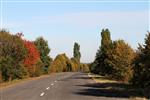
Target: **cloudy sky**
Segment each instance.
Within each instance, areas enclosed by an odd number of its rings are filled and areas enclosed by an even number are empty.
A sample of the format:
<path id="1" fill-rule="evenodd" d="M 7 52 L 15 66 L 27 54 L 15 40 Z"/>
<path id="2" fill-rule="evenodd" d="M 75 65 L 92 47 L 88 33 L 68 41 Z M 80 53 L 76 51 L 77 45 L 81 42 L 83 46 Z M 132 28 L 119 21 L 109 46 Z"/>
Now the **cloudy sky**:
<path id="1" fill-rule="evenodd" d="M 138 43 L 143 43 L 145 35 L 150 28 L 149 25 L 149 20 L 150 14 L 149 7 L 150 2 L 147 0 L 137 0 L 133 1 L 129 0 L 130 1 L 116 0 L 104 0 L 99 1 L 87 0 L 72 0 L 68 1 L 60 0 L 58 1 L 54 0 L 52 1 L 48 0 L 44 1 L 36 0 L 29 1 L 25 0 L 21 2 L 16 0 L 4 0 L 1 3 L 1 14 L 2 20 L 1 20 L 3 28 L 5 28 L 14 34 L 18 32 L 23 32 L 26 39 L 31 40 L 35 40 L 39 36 L 43 36 L 46 40 L 47 38 L 51 51 L 50 55 L 54 58 L 58 54 L 62 53 L 66 53 L 70 57 L 72 57 L 73 47 L 74 42 L 78 42 L 81 47 L 81 52 L 82 56 L 81 61 L 84 62 L 90 62 L 94 60 L 95 54 L 100 44 L 100 33 L 103 28 L 107 28 L 110 30 L 112 39 L 124 39 L 128 43 L 136 50 Z"/>

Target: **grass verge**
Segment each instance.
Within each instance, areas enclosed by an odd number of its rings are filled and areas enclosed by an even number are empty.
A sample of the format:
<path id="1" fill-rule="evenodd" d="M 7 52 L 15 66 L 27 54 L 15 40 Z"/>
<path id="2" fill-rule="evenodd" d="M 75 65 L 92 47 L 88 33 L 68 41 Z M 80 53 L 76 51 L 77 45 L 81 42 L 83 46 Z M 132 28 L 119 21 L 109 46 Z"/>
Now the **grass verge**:
<path id="1" fill-rule="evenodd" d="M 95 74 L 89 73 L 88 76 L 94 80 L 96 84 L 98 91 L 103 93 L 103 92 L 107 93 L 105 94 L 106 98 L 107 96 L 110 97 L 125 98 L 129 98 L 129 100 L 148 100 L 150 99 L 146 99 L 145 94 L 147 93 L 143 92 L 143 89 L 132 88 L 134 87 L 130 85 L 131 84 L 121 82 L 114 80 L 111 79 L 107 77 Z M 99 93 L 99 95 L 100 95 L 104 96 L 104 94 Z"/>

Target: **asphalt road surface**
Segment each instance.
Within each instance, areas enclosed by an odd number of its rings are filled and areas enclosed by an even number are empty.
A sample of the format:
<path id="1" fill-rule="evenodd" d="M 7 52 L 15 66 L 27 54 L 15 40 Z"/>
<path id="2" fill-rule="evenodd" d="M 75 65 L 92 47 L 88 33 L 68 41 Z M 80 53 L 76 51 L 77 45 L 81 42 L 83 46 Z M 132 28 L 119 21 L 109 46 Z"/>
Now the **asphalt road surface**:
<path id="1" fill-rule="evenodd" d="M 114 95 L 110 96 L 108 92 L 108 94 L 98 90 L 100 87 L 97 90 L 96 85 L 96 84 L 91 78 L 90 79 L 86 73 L 74 72 L 67 72 L 65 73 L 59 73 L 50 75 L 47 77 L 40 78 L 35 80 L 31 80 L 21 83 L 18 84 L 8 88 L 1 89 L 0 97 L 1 95 L 1 100 L 124 100 L 129 99 L 123 96 L 119 97 L 121 96 Z"/>

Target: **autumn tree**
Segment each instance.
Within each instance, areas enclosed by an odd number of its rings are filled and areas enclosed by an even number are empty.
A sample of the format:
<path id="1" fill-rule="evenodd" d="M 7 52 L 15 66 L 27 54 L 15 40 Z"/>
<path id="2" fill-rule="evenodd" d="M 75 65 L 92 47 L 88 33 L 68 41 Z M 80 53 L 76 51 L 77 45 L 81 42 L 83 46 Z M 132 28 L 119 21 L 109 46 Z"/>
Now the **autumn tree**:
<path id="1" fill-rule="evenodd" d="M 84 72 L 88 73 L 89 71 L 89 65 L 84 63 L 81 63 L 80 65 L 80 69 L 83 73 Z"/>
<path id="2" fill-rule="evenodd" d="M 26 49 L 20 36 L 16 35 L 12 35 L 8 32 L 4 30 L 1 30 L 0 33 L 0 68 L 3 80 L 6 81 L 10 81 L 17 78 L 23 78 L 27 75 L 27 71 L 25 69 L 23 65 L 23 61 L 26 55 Z"/>
<path id="3" fill-rule="evenodd" d="M 34 43 L 36 46 L 40 54 L 40 58 L 44 66 L 43 69 L 44 73 L 48 73 L 49 68 L 52 61 L 52 59 L 49 55 L 50 51 L 50 49 L 48 45 L 48 41 L 47 41 L 42 37 L 37 38 L 34 42 Z"/>
<path id="4" fill-rule="evenodd" d="M 60 54 L 59 56 L 58 54 L 52 63 L 51 67 L 50 68 L 50 72 L 61 72 L 72 71 L 72 63 L 70 59 L 65 55 L 67 54 Z"/>
<path id="5" fill-rule="evenodd" d="M 72 71 L 79 71 L 80 69 L 80 62 L 75 58 L 71 58 L 72 66 Z"/>
<path id="6" fill-rule="evenodd" d="M 36 47 L 33 42 L 24 40 L 24 45 L 27 50 L 27 54 L 25 59 L 24 60 L 24 64 L 26 68 L 27 68 L 30 73 L 30 76 L 34 76 L 35 71 L 36 73 L 36 67 L 38 66 L 34 66 L 40 61 L 40 55 Z"/>
<path id="7" fill-rule="evenodd" d="M 123 82 L 128 82 L 131 78 L 133 73 L 132 72 L 132 63 L 135 57 L 135 54 L 133 50 L 128 44 L 123 41 L 125 40 L 118 40 L 113 42 L 113 47 L 110 53 L 108 64 L 108 65 L 112 67 L 111 70 L 112 68 L 112 74 L 110 76 L 115 79 L 118 80 L 125 81 Z"/>
<path id="8" fill-rule="evenodd" d="M 134 73 L 132 81 L 131 81 L 134 86 L 136 86 L 144 88 L 150 88 L 150 34 L 149 32 L 146 36 L 145 40 L 145 44 L 144 45 L 140 45 L 139 43 L 139 47 L 137 53 L 136 58 L 134 62 L 134 68 L 133 66 Z"/>

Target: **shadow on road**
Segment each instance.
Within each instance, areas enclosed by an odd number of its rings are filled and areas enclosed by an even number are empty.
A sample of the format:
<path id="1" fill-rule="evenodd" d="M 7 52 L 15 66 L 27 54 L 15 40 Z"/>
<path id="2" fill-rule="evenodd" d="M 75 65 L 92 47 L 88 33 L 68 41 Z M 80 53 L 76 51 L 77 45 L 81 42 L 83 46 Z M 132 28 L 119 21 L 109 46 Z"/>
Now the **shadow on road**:
<path id="1" fill-rule="evenodd" d="M 87 76 L 88 77 L 83 76 L 85 77 L 75 77 L 72 79 L 91 79 L 91 78 Z"/>
<path id="2" fill-rule="evenodd" d="M 90 96 L 105 97 L 111 97 L 122 98 L 137 97 L 144 97 L 144 95 L 140 90 L 132 88 L 130 85 L 122 83 L 91 83 L 93 84 L 79 85 L 77 86 L 83 87 L 77 92 L 76 93 L 76 94 L 81 95 Z"/>
<path id="3" fill-rule="evenodd" d="M 89 87 L 84 89 L 83 89 L 76 93 L 76 94 L 80 95 L 95 96 L 110 97 L 117 97 L 124 98 L 135 97 L 140 96 L 141 98 L 142 94 L 141 92 L 137 90 L 132 88 L 129 86 L 125 84 L 117 83 L 95 83 L 93 84 L 79 85 L 83 87 Z"/>

